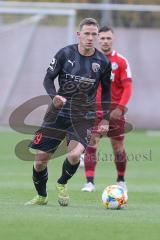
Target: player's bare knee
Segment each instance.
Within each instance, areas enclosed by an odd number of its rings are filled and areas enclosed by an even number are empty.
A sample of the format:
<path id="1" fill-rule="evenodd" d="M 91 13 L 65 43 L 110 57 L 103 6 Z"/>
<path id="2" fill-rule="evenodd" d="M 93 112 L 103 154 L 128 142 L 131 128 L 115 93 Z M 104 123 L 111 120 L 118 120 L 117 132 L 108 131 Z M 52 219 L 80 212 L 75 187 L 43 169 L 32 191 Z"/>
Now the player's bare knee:
<path id="1" fill-rule="evenodd" d="M 50 160 L 50 155 L 49 153 L 39 152 L 41 153 L 37 153 L 34 164 L 34 166 L 37 171 L 41 171 L 45 169 L 47 166 L 49 158 Z"/>
<path id="2" fill-rule="evenodd" d="M 68 153 L 68 159 L 71 164 L 75 164 L 79 162 L 80 156 L 84 151 L 85 148 L 84 147 L 82 144 L 76 141 L 72 140 L 69 145 L 68 148 L 69 152 Z"/>
<path id="3" fill-rule="evenodd" d="M 68 159 L 71 164 L 75 164 L 79 162 L 80 156 L 81 155 L 75 152 L 70 152 L 68 155 Z"/>
<path id="4" fill-rule="evenodd" d="M 119 141 L 112 141 L 112 147 L 115 154 L 120 153 L 122 153 L 124 151 L 123 142 Z"/>

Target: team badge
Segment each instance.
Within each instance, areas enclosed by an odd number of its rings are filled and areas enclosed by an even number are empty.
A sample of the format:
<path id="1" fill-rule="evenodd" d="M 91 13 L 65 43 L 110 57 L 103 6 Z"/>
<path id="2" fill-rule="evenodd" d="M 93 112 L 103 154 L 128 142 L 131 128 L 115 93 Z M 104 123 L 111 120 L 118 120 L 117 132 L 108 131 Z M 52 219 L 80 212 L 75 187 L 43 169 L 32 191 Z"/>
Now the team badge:
<path id="1" fill-rule="evenodd" d="M 98 72 L 100 68 L 100 65 L 97 63 L 92 63 L 92 69 L 94 72 Z"/>
<path id="2" fill-rule="evenodd" d="M 116 62 L 112 62 L 112 70 L 116 70 L 118 68 L 118 64 Z"/>

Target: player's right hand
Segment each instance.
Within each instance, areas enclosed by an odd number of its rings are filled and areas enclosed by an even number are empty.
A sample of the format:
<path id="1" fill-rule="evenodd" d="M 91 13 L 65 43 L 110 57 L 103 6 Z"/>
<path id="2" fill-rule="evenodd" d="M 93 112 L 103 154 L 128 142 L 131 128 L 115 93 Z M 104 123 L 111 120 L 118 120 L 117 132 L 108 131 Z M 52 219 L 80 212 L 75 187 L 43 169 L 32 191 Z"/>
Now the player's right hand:
<path id="1" fill-rule="evenodd" d="M 56 95 L 53 99 L 53 103 L 55 107 L 55 108 L 59 109 L 60 108 L 66 103 L 66 99 L 63 97 L 59 95 Z"/>

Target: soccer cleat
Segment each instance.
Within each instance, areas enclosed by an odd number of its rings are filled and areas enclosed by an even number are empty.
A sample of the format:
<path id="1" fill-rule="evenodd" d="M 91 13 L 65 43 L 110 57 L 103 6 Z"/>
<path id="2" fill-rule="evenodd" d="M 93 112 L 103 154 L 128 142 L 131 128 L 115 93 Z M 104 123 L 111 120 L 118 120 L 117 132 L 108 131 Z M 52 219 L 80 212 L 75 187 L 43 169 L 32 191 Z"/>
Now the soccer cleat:
<path id="1" fill-rule="evenodd" d="M 81 191 L 88 192 L 95 192 L 96 190 L 95 185 L 91 182 L 89 182 L 84 185 L 84 186 L 81 190 Z"/>
<path id="2" fill-rule="evenodd" d="M 118 180 L 117 185 L 123 188 L 125 192 L 126 191 L 127 192 L 128 191 L 127 188 L 126 183 L 123 181 L 119 181 Z"/>
<path id="3" fill-rule="evenodd" d="M 127 203 L 128 199 L 128 194 L 127 193 L 128 191 L 126 183 L 124 181 L 120 181 L 116 183 L 118 184 L 117 185 L 123 188 L 124 190 L 125 200 Z"/>
<path id="4" fill-rule="evenodd" d="M 58 202 L 60 205 L 61 206 L 68 206 L 69 202 L 69 195 L 67 191 L 67 188 L 65 184 L 61 184 L 57 183 L 57 187 L 56 185 L 58 192 Z"/>
<path id="5" fill-rule="evenodd" d="M 48 202 L 48 197 L 45 197 L 38 195 L 36 196 L 31 200 L 25 203 L 25 205 L 46 205 Z"/>

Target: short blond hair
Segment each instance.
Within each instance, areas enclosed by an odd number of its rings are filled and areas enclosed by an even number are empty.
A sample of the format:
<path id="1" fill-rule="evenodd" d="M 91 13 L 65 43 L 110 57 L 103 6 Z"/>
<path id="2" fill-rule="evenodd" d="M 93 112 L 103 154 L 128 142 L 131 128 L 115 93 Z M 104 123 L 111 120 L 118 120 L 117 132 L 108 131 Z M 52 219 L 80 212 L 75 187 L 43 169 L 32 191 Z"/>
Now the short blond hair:
<path id="1" fill-rule="evenodd" d="M 79 27 L 80 31 L 82 29 L 84 25 L 88 25 L 88 26 L 92 25 L 97 26 L 98 30 L 99 29 L 99 25 L 96 19 L 92 18 L 85 18 L 80 22 Z"/>

